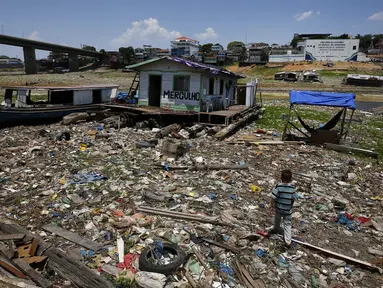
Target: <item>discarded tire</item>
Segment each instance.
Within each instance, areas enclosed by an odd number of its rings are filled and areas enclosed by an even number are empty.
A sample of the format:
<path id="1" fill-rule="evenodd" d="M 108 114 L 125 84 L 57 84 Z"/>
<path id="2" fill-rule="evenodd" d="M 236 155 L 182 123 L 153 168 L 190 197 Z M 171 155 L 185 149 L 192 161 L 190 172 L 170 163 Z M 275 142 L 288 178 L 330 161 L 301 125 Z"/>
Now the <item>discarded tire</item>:
<path id="1" fill-rule="evenodd" d="M 163 254 L 167 254 L 166 253 L 174 255 L 174 259 L 170 263 L 166 264 L 155 264 L 152 258 L 152 254 L 153 246 L 149 246 L 144 249 L 141 254 L 139 260 L 139 269 L 142 271 L 154 272 L 167 275 L 171 274 L 186 261 L 186 255 L 184 251 L 178 246 L 170 243 L 163 243 Z"/>

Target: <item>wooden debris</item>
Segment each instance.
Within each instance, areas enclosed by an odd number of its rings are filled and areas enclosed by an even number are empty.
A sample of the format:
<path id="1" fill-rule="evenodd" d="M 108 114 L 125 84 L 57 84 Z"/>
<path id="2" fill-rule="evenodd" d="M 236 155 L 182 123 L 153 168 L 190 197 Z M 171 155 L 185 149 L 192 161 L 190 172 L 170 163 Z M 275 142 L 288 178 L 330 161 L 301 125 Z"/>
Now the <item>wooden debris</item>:
<path id="1" fill-rule="evenodd" d="M 237 273 L 238 278 L 242 281 L 243 284 L 245 284 L 245 287 L 252 288 L 260 288 L 265 287 L 265 286 L 262 280 L 259 279 L 258 278 L 256 282 L 251 276 L 250 273 L 246 270 L 244 266 L 242 266 L 238 260 L 239 259 L 235 259 L 234 266 Z"/>
<path id="2" fill-rule="evenodd" d="M 199 252 L 195 246 L 193 246 L 192 249 L 196 257 L 205 269 L 206 270 L 207 270 L 208 272 L 209 268 L 204 260 L 202 256 Z"/>
<path id="3" fill-rule="evenodd" d="M 178 132 L 181 128 L 181 126 L 177 124 L 172 124 L 163 128 L 156 134 L 156 138 L 163 138 L 172 133 L 173 132 Z"/>
<path id="4" fill-rule="evenodd" d="M 219 131 L 214 136 L 217 140 L 222 140 L 236 132 L 239 128 L 245 126 L 245 125 L 259 117 L 259 115 L 263 112 L 261 108 L 260 110 L 259 107 L 255 106 L 247 111 L 248 114 L 246 115 L 241 119 L 235 123 L 231 124 L 223 129 Z"/>
<path id="5" fill-rule="evenodd" d="M 330 143 L 324 143 L 324 147 L 327 149 L 330 149 L 335 151 L 347 153 L 351 152 L 354 153 L 361 154 L 377 159 L 379 154 L 378 153 L 374 151 L 368 150 L 352 147 Z"/>
<path id="6" fill-rule="evenodd" d="M 53 233 L 69 241 L 91 250 L 96 251 L 100 250 L 104 245 L 82 237 L 77 234 L 62 228 L 56 225 L 52 224 L 47 224 L 42 227 L 43 230 Z"/>
<path id="7" fill-rule="evenodd" d="M 36 271 L 26 262 L 22 259 L 14 259 L 13 261 L 20 270 L 24 273 L 36 283 L 41 286 L 41 287 L 46 288 L 52 287 L 52 283 L 47 279 L 41 275 L 41 274 Z"/>
<path id="8" fill-rule="evenodd" d="M 259 146 L 260 145 L 302 145 L 306 143 L 303 141 L 281 141 L 277 140 L 279 141 L 231 141 L 226 143 L 231 144 L 243 144 L 247 143 Z"/>
<path id="9" fill-rule="evenodd" d="M 307 247 L 315 249 L 334 256 L 347 261 L 352 262 L 356 264 L 360 264 L 361 265 L 375 270 L 378 269 L 377 267 L 367 262 L 363 261 L 347 256 L 328 250 L 320 247 L 318 247 L 308 243 L 293 239 L 291 240 L 294 242 L 300 244 Z"/>
<path id="10" fill-rule="evenodd" d="M 17 251 L 18 251 L 19 258 L 35 256 L 38 246 L 38 240 L 35 238 L 34 237 L 30 243 L 18 247 Z"/>
<path id="11" fill-rule="evenodd" d="M 251 166 L 249 165 L 243 164 L 245 165 L 205 165 L 185 166 L 166 166 L 167 169 L 172 170 L 182 170 L 196 171 L 223 170 L 246 170 Z M 158 165 L 159 167 L 164 168 L 166 167 L 163 165 Z"/>
<path id="12" fill-rule="evenodd" d="M 31 256 L 33 257 L 22 258 L 20 258 L 26 262 L 26 263 L 31 264 L 38 263 L 42 262 L 48 258 L 45 256 Z"/>
<path id="13" fill-rule="evenodd" d="M 4 268 L 7 271 L 19 278 L 26 279 L 26 277 L 23 273 L 18 270 L 18 268 L 13 265 L 12 262 L 7 259 L 3 258 L 5 257 L 0 257 L 0 267 Z"/>
<path id="14" fill-rule="evenodd" d="M 240 253 L 240 250 L 238 249 L 225 244 L 217 242 L 216 241 L 204 238 L 202 238 L 200 239 L 210 244 L 223 248 L 236 254 Z"/>
<path id="15" fill-rule="evenodd" d="M 141 206 L 143 207 L 138 207 L 137 210 L 138 211 L 149 214 L 153 214 L 161 216 L 179 219 L 186 220 L 195 221 L 205 223 L 209 223 L 217 225 L 226 226 L 232 226 L 232 224 L 230 223 L 225 223 L 217 220 L 217 219 L 194 214 L 184 213 L 166 210 L 161 209 L 157 209 Z"/>
<path id="16" fill-rule="evenodd" d="M 19 234 L 4 234 L 0 235 L 0 241 L 11 240 L 22 240 L 25 236 L 25 234 L 17 233 Z"/>
<path id="17" fill-rule="evenodd" d="M 196 282 L 194 280 L 190 273 L 187 270 L 185 273 L 185 276 L 188 281 L 192 287 L 192 288 L 196 288 L 198 287 Z"/>
<path id="18" fill-rule="evenodd" d="M 53 269 L 62 277 L 71 281 L 76 287 L 87 288 L 113 288 L 114 286 L 111 282 L 94 273 L 90 269 L 74 260 L 70 258 L 64 253 L 54 248 L 50 248 L 43 254 L 49 257 L 48 266 Z"/>
<path id="19" fill-rule="evenodd" d="M 75 124 L 80 121 L 85 121 L 88 119 L 89 115 L 88 113 L 82 112 L 80 113 L 74 113 L 67 115 L 63 117 L 62 124 L 65 125 Z"/>

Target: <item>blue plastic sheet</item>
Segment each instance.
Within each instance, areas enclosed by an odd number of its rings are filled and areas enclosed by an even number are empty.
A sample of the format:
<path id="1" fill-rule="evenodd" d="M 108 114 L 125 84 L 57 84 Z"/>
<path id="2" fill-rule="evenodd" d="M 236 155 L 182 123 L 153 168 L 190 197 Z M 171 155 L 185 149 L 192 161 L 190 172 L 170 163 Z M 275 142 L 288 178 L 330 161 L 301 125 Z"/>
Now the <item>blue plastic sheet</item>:
<path id="1" fill-rule="evenodd" d="M 314 105 L 319 106 L 343 107 L 348 108 L 355 110 L 356 108 L 354 100 L 355 100 L 355 94 L 347 93 L 324 92 L 314 91 L 302 91 L 292 90 L 290 93 L 290 104 Z"/>

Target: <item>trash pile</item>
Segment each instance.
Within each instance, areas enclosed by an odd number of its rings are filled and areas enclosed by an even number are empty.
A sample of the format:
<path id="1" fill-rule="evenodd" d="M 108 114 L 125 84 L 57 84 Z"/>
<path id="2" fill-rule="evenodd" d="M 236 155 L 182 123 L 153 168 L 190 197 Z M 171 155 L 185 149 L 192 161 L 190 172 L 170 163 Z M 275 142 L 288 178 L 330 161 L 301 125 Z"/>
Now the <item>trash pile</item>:
<path id="1" fill-rule="evenodd" d="M 383 233 L 383 172 L 376 160 L 354 156 L 300 143 L 270 143 L 280 137 L 280 131 L 266 131 L 249 126 L 227 141 L 217 141 L 207 127 L 198 125 L 183 130 L 176 124 L 164 128 L 142 127 L 120 128 L 108 126 L 105 122 L 94 121 L 67 125 L 54 124 L 44 126 L 16 127 L 0 130 L 0 198 L 2 202 L 0 229 L 0 283 L 24 282 L 39 287 L 193 287 L 341 287 L 377 287 L 382 283 Z M 298 197 L 294 203 L 292 231 L 294 243 L 290 249 L 285 247 L 282 235 L 269 235 L 273 222 L 273 215 L 268 214 L 272 189 L 278 183 L 281 170 L 291 168 Z M 32 244 L 38 246 L 23 257 L 23 246 Z M 254 145 L 246 145 L 255 137 L 259 138 Z M 42 256 L 43 264 L 32 260 Z"/>

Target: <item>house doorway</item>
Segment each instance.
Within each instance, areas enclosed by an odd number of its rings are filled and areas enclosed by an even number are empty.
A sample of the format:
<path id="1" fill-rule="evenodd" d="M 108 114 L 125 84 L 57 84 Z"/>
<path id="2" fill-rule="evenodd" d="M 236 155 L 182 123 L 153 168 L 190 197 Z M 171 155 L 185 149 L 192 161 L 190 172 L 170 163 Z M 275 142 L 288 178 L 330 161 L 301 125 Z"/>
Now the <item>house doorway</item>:
<path id="1" fill-rule="evenodd" d="M 161 92 L 162 76 L 160 75 L 149 75 L 149 100 L 149 106 L 155 106 L 160 107 L 161 99 Z"/>

